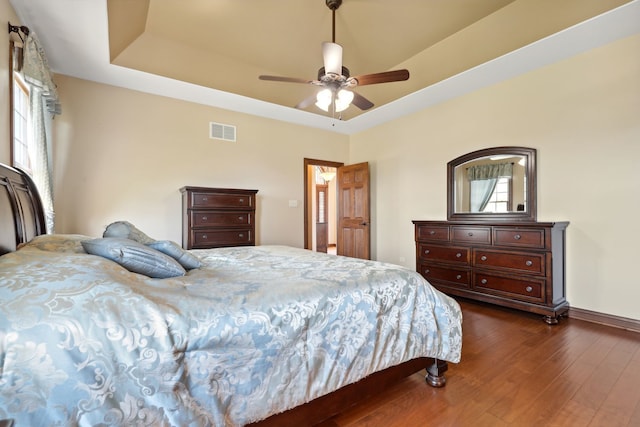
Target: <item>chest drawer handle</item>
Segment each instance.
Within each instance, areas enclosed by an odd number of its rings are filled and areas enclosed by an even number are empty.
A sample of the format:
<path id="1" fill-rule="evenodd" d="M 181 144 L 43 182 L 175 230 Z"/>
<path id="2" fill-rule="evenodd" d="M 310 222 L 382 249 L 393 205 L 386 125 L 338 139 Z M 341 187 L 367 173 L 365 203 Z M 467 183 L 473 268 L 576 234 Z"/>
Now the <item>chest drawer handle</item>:
<path id="1" fill-rule="evenodd" d="M 429 230 L 429 235 L 434 235 L 437 233 L 433 230 L 431 230 L 430 232 Z"/>
<path id="2" fill-rule="evenodd" d="M 430 269 L 425 269 L 424 272 L 424 274 L 429 274 L 430 273 Z"/>
<path id="3" fill-rule="evenodd" d="M 243 216 L 239 216 L 238 219 L 238 220 L 242 220 L 245 218 Z"/>
<path id="4" fill-rule="evenodd" d="M 243 203 L 244 201 L 243 197 L 242 199 L 241 197 L 239 200 L 240 203 Z"/>
<path id="5" fill-rule="evenodd" d="M 483 255 L 483 256 L 480 257 L 481 261 L 486 261 L 487 259 L 487 257 Z"/>
<path id="6" fill-rule="evenodd" d="M 515 240 L 519 240 L 521 239 L 521 235 L 519 234 L 515 234 L 514 237 Z"/>
<path id="7" fill-rule="evenodd" d="M 204 234 L 200 237 L 204 240 L 208 239 L 207 238 L 207 235 L 205 234 Z"/>
<path id="8" fill-rule="evenodd" d="M 459 273 L 456 277 L 457 280 L 460 280 L 462 277 Z"/>
<path id="9" fill-rule="evenodd" d="M 456 256 L 457 258 L 461 258 L 462 254 L 461 253 L 457 253 Z"/>
<path id="10" fill-rule="evenodd" d="M 533 264 L 534 263 L 530 260 L 527 260 L 525 263 L 526 266 L 532 266 Z"/>
<path id="11" fill-rule="evenodd" d="M 243 236 L 244 238 L 244 234 L 243 233 L 239 233 L 238 236 L 242 238 Z"/>
<path id="12" fill-rule="evenodd" d="M 487 279 L 482 279 L 481 282 L 483 284 L 487 284 L 488 283 Z"/>
<path id="13" fill-rule="evenodd" d="M 430 252 L 430 250 L 426 249 L 424 251 L 425 256 L 426 254 L 427 256 Z"/>
<path id="14" fill-rule="evenodd" d="M 472 237 L 474 234 L 473 232 L 468 232 L 468 236 Z"/>
<path id="15" fill-rule="evenodd" d="M 204 201 L 208 201 L 208 197 L 202 197 L 203 202 Z"/>
<path id="16" fill-rule="evenodd" d="M 531 293 L 533 290 L 534 289 L 530 286 L 528 286 L 525 288 L 526 292 L 527 292 Z"/>

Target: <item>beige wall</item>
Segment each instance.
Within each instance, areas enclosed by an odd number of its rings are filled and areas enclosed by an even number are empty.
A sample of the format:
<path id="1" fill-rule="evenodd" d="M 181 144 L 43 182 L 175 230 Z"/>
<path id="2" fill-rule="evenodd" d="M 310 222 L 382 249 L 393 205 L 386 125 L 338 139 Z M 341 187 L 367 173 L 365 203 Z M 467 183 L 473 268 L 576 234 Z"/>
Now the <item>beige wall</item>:
<path id="1" fill-rule="evenodd" d="M 10 138 L 10 87 L 9 64 L 8 57 L 10 36 L 7 30 L 6 22 L 11 22 L 12 25 L 23 25 L 16 16 L 15 12 L 7 0 L 0 0 L 0 17 L 2 17 L 3 28 L 0 32 L 0 46 L 4 47 L 1 52 L 0 69 L 0 101 L 0 133 L 0 163 L 11 164 L 11 157 L 9 140 Z"/>
<path id="2" fill-rule="evenodd" d="M 415 267 L 412 219 L 446 219 L 446 162 L 464 153 L 491 146 L 520 145 L 538 149 L 538 218 L 542 221 L 570 220 L 567 236 L 568 298 L 572 306 L 639 320 L 640 287 L 635 272 L 635 242 L 640 234 L 640 183 L 636 166 L 640 153 L 640 36 L 635 36 L 350 137 L 107 86 L 57 75 L 64 113 L 55 119 L 55 199 L 58 231 L 98 235 L 110 221 L 127 218 L 155 237 L 181 241 L 180 187 L 184 185 L 259 188 L 258 242 L 264 244 L 280 243 L 303 246 L 303 208 L 288 208 L 288 200 L 302 200 L 303 157 L 352 163 L 370 161 L 372 185 L 372 246 L 373 258 Z M 0 60 L 1 129 L 0 162 L 9 163 L 8 65 Z M 208 139 L 208 121 L 238 125 L 238 142 L 232 144 Z M 17 19 L 7 0 L 0 0 L 0 15 L 16 24 Z M 8 44 L 8 34 L 2 33 L 0 43 Z"/>
<path id="3" fill-rule="evenodd" d="M 55 119 L 55 139 L 54 156 L 56 232 L 99 235 L 110 222 L 117 220 L 129 220 L 153 237 L 181 241 L 181 200 L 179 188 L 186 185 L 216 187 L 258 189 L 257 243 L 303 246 L 303 161 L 305 157 L 346 163 L 348 151 L 348 137 L 337 134 L 138 92 L 99 84 L 64 76 L 56 76 L 64 113 Z M 209 139 L 208 129 L 210 121 L 237 126 L 237 143 Z M 298 200 L 298 208 L 289 208 L 289 200 Z"/>
<path id="4" fill-rule="evenodd" d="M 571 221 L 567 234 L 567 283 L 568 299 L 572 306 L 640 320 L 640 282 L 633 266 L 638 263 L 635 247 L 640 231 L 640 182 L 637 163 L 640 155 L 640 34 L 448 102 L 353 136 L 350 142 L 350 162 L 369 161 L 372 169 L 372 237 L 373 257 L 415 268 L 412 219 L 446 219 L 446 163 L 464 153 L 493 146 L 515 145 L 532 147 L 538 149 L 538 220 L 543 221 Z"/>

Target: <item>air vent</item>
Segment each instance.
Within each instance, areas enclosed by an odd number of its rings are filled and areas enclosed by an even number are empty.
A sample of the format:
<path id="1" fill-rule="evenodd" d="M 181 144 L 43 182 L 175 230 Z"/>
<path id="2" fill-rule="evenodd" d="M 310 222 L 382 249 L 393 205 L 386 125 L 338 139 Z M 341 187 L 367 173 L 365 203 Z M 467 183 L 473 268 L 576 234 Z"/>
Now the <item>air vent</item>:
<path id="1" fill-rule="evenodd" d="M 217 139 L 234 142 L 236 141 L 236 127 L 231 125 L 222 124 L 213 122 L 210 122 L 210 139 Z"/>

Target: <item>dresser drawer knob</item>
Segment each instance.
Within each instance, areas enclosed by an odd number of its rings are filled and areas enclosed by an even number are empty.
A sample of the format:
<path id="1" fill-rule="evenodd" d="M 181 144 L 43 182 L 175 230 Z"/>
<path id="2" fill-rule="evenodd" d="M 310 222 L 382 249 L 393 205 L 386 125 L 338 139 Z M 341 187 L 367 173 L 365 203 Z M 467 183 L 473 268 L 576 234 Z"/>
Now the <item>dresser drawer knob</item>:
<path id="1" fill-rule="evenodd" d="M 474 234 L 473 232 L 468 232 L 468 236 L 472 237 Z"/>
<path id="2" fill-rule="evenodd" d="M 456 256 L 457 258 L 461 258 L 462 256 L 462 254 L 461 253 L 457 253 Z"/>
<path id="3" fill-rule="evenodd" d="M 526 292 L 527 292 L 531 293 L 533 290 L 534 289 L 530 286 L 528 286 L 525 288 Z"/>
<path id="4" fill-rule="evenodd" d="M 239 200 L 240 203 L 243 203 L 244 201 L 243 197 L 242 199 L 241 197 Z"/>
<path id="5" fill-rule="evenodd" d="M 427 256 L 430 252 L 430 250 L 426 249 L 424 251 L 425 256 L 426 254 Z"/>
<path id="6" fill-rule="evenodd" d="M 462 277 L 459 273 L 456 277 L 457 280 L 460 280 Z"/>
<path id="7" fill-rule="evenodd" d="M 424 274 L 429 274 L 430 273 L 430 269 L 424 269 Z"/>
<path id="8" fill-rule="evenodd" d="M 207 238 L 207 235 L 205 234 L 204 234 L 200 237 L 204 240 L 208 239 Z"/>
<path id="9" fill-rule="evenodd" d="M 481 261 L 486 261 L 487 259 L 487 257 L 483 255 L 483 256 L 480 257 Z"/>
<path id="10" fill-rule="evenodd" d="M 204 201 L 208 201 L 208 197 L 202 197 L 203 202 Z"/>
<path id="11" fill-rule="evenodd" d="M 488 283 L 487 279 L 482 279 L 481 282 L 483 284 L 487 284 Z"/>
<path id="12" fill-rule="evenodd" d="M 208 219 L 208 217 L 206 216 L 202 216 L 202 220 L 205 221 L 209 220 Z"/>
<path id="13" fill-rule="evenodd" d="M 243 216 L 239 216 L 238 219 L 238 220 L 242 220 L 240 221 L 244 220 L 244 217 Z"/>
<path id="14" fill-rule="evenodd" d="M 533 263 L 531 260 L 527 260 L 525 263 L 525 265 L 530 267 L 531 265 L 532 267 Z"/>
<path id="15" fill-rule="evenodd" d="M 243 233 L 239 233 L 238 236 L 239 237 L 241 238 L 245 236 L 244 235 Z"/>
<path id="16" fill-rule="evenodd" d="M 430 230 L 429 233 L 429 235 L 434 235 L 437 233 L 433 230 Z"/>
<path id="17" fill-rule="evenodd" d="M 515 234 L 514 237 L 515 240 L 519 240 L 521 239 L 521 235 L 519 234 Z"/>

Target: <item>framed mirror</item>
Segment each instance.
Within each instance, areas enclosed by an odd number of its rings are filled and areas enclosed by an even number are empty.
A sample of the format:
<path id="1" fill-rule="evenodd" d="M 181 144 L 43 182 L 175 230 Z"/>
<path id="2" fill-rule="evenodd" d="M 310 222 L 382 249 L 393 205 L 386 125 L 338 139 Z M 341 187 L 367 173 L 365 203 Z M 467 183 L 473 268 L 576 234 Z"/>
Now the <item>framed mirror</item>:
<path id="1" fill-rule="evenodd" d="M 507 146 L 483 149 L 460 156 L 447 164 L 447 214 L 450 221 L 461 220 L 472 221 L 495 220 L 536 221 L 536 150 L 531 148 Z"/>

